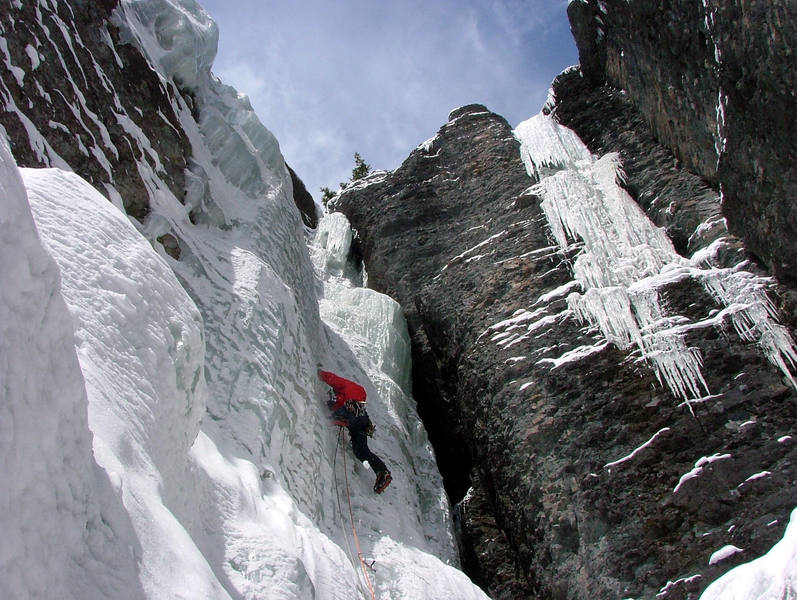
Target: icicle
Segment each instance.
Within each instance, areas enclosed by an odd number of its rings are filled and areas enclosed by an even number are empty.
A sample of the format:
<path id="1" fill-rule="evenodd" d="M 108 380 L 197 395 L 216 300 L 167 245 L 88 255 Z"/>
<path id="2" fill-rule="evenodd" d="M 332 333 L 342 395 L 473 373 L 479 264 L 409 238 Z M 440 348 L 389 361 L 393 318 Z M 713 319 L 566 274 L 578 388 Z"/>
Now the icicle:
<path id="1" fill-rule="evenodd" d="M 541 206 L 550 226 L 552 236 L 561 249 L 580 248 L 573 266 L 573 274 L 584 293 L 572 292 L 567 298 L 568 307 L 577 318 L 598 328 L 609 342 L 624 350 L 634 346 L 662 384 L 687 401 L 710 394 L 702 372 L 702 358 L 698 350 L 686 346 L 684 317 L 669 316 L 659 298 L 659 290 L 668 284 L 689 277 L 698 278 L 719 304 L 733 309 L 724 312 L 743 341 L 756 341 L 768 359 L 780 369 L 797 389 L 791 370 L 797 368 L 797 354 L 790 332 L 777 322 L 776 312 L 766 292 L 768 280 L 738 269 L 699 269 L 705 262 L 702 254 L 691 261 L 678 255 L 663 229 L 656 227 L 621 186 L 625 176 L 618 155 L 613 153 L 596 160 L 573 131 L 560 125 L 547 115 L 540 114 L 517 126 L 515 133 L 521 143 L 521 154 L 529 174 L 541 180 L 528 191 L 542 198 Z"/>
<path id="2" fill-rule="evenodd" d="M 730 319 L 735 330 L 742 339 L 755 342 L 761 347 L 766 357 L 780 369 L 793 386 L 797 389 L 797 384 L 791 371 L 797 367 L 797 354 L 792 336 L 787 328 L 777 322 L 776 310 L 765 289 L 766 280 L 747 272 L 727 269 L 715 269 L 704 273 L 703 282 L 706 289 L 719 303 L 726 306 L 741 305 L 741 310 L 730 312 Z"/>

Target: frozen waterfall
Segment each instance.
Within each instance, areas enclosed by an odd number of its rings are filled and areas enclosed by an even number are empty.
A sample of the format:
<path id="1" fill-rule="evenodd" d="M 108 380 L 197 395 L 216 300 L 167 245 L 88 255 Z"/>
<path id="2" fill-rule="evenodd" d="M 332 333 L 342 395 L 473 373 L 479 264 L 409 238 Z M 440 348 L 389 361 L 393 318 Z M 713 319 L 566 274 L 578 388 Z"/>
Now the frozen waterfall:
<path id="1" fill-rule="evenodd" d="M 113 16 L 126 39 L 138 45 L 164 82 L 178 77 L 200 109 L 198 121 L 182 96 L 173 96 L 173 107 L 193 148 L 184 200 L 171 193 L 149 139 L 120 113 L 120 123 L 138 140 L 138 171 L 148 187 L 150 212 L 144 224 L 134 223 L 86 182 L 66 169 L 18 169 L 4 146 L 0 158 L 0 224 L 5 230 L 0 306 L 7 329 L 1 339 L 5 388 L 3 473 L 13 473 L 0 505 L 3 532 L 0 579 L 13 597 L 249 599 L 370 598 L 357 557 L 350 550 L 355 527 L 378 599 L 487 598 L 459 569 L 447 500 L 433 455 L 409 392 L 409 343 L 401 310 L 391 299 L 360 287 L 358 268 L 347 260 L 350 228 L 337 217 L 325 218 L 310 251 L 278 144 L 254 114 L 246 98 L 210 75 L 216 40 L 216 27 L 195 0 L 124 0 Z M 368 392 L 370 413 L 377 426 L 373 447 L 391 467 L 394 483 L 379 497 L 372 492 L 373 473 L 355 460 L 328 420 L 324 388 L 315 375 L 317 363 L 361 382 Z M 167 254 L 155 240 L 168 233 L 178 242 L 179 260 Z M 338 507 L 348 489 L 356 522 Z M 341 458 L 348 458 L 347 487 Z"/>
<path id="2" fill-rule="evenodd" d="M 692 329 L 711 326 L 723 327 L 727 321 L 744 340 L 756 342 L 764 353 L 797 388 L 792 373 L 797 364 L 797 352 L 788 329 L 779 324 L 767 294 L 768 280 L 745 271 L 743 264 L 733 268 L 713 267 L 705 250 L 689 259 L 678 255 L 664 231 L 653 224 L 620 184 L 623 174 L 618 154 L 595 158 L 574 133 L 542 113 L 519 125 L 514 132 L 521 144 L 521 156 L 530 175 L 539 181 L 526 192 L 539 197 L 554 240 L 561 250 L 578 249 L 572 273 L 580 289 L 567 295 L 568 307 L 577 318 L 598 328 L 606 340 L 622 349 L 635 350 L 673 394 L 688 401 L 711 394 L 702 375 L 702 360 L 698 350 L 687 346 L 686 333 Z M 664 286 L 690 277 L 701 283 L 723 309 L 695 322 L 669 313 L 660 293 Z"/>

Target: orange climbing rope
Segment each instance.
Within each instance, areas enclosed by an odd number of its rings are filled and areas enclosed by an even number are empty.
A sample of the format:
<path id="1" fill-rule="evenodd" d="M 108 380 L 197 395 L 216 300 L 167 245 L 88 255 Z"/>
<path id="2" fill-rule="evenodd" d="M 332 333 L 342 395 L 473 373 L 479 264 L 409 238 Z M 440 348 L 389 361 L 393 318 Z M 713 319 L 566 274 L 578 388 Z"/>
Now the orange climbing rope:
<path id="1" fill-rule="evenodd" d="M 366 562 L 362 553 L 354 520 L 347 471 L 346 451 L 343 452 L 344 475 L 349 512 L 351 523 L 354 542 L 361 568 L 370 593 L 371 599 L 375 600 L 375 591 L 368 573 L 369 566 Z M 338 507 L 342 518 L 342 510 L 340 506 L 340 496 L 337 491 L 337 478 L 335 477 L 336 492 L 338 503 Z M 340 427 L 337 446 L 339 447 L 343 434 L 343 426 Z M 337 448 L 336 446 L 335 457 L 337 454 Z M 333 458 L 333 469 L 335 460 Z"/>

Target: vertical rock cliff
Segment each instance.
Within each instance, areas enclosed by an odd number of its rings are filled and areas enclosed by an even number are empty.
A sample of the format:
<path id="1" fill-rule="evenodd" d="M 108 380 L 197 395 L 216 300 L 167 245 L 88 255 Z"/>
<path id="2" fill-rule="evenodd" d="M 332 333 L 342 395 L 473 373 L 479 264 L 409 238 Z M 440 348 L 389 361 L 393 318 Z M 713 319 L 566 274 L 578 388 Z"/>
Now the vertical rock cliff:
<path id="1" fill-rule="evenodd" d="M 596 84 L 604 83 L 627 92 L 629 99 L 655 135 L 687 167 L 723 190 L 724 213 L 731 231 L 744 239 L 748 246 L 773 273 L 793 285 L 797 253 L 797 223 L 792 205 L 797 194 L 797 124 L 794 119 L 795 43 L 797 36 L 797 6 L 789 0 L 746 0 L 694 2 L 675 0 L 655 4 L 614 0 L 572 0 L 568 9 L 585 78 Z"/>
<path id="2" fill-rule="evenodd" d="M 751 110 L 739 97 L 739 108 L 729 110 L 710 77 L 701 85 L 690 73 L 721 76 L 722 63 L 688 51 L 690 44 L 709 45 L 711 7 L 642 7 L 639 3 L 573 2 L 570 9 L 584 67 L 562 73 L 543 112 L 512 130 L 504 120 L 478 104 L 456 109 L 434 138 L 416 148 L 395 172 L 377 174 L 343 193 L 334 206 L 349 217 L 360 238 L 371 286 L 398 299 L 405 311 L 413 341 L 414 393 L 435 447 L 448 492 L 461 509 L 464 562 L 495 598 L 696 598 L 709 583 L 732 566 L 764 554 L 783 534 L 794 504 L 797 452 L 794 447 L 795 387 L 794 315 L 784 266 L 790 255 L 790 167 L 781 160 L 791 152 L 793 137 L 782 139 L 777 149 L 738 148 L 730 115 Z M 639 81 L 657 81 L 674 99 L 649 100 L 659 84 L 639 92 L 606 84 L 610 67 L 626 61 Z M 764 38 L 793 48 L 794 35 L 775 18 L 766 20 Z M 794 109 L 782 86 L 790 74 L 770 85 L 762 78 L 757 94 L 777 97 Z M 762 261 L 782 277 L 780 287 L 757 265 L 753 255 L 765 256 L 755 238 L 766 239 L 771 258 Z M 743 179 L 753 205 L 768 207 L 742 213 L 735 208 Z M 761 211 L 780 215 L 781 232 L 768 229 Z M 780 51 L 769 47 L 767 56 L 779 62 Z M 724 175 L 737 162 L 744 165 L 729 178 Z M 672 78 L 691 90 L 681 96 Z"/>

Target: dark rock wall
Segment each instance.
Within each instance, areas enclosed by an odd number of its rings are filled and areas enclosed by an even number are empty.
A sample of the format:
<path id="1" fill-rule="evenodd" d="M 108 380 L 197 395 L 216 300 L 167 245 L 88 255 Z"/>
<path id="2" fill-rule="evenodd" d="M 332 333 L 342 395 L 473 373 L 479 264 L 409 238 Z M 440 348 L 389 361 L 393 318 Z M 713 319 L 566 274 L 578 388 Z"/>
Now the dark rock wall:
<path id="1" fill-rule="evenodd" d="M 514 246 L 527 235 L 521 223 L 533 214 L 539 219 L 538 209 L 522 200 L 522 193 L 530 182 L 519 159 L 519 148 L 506 121 L 478 104 L 457 109 L 430 145 L 416 149 L 399 169 L 385 179 L 341 193 L 336 206 L 349 217 L 359 236 L 369 275 L 369 285 L 391 295 L 402 304 L 413 340 L 413 392 L 435 450 L 450 500 L 459 502 L 472 484 L 470 474 L 475 453 L 474 423 L 464 415 L 459 381 L 462 357 L 480 331 L 489 326 L 491 315 L 504 313 L 506 301 L 518 300 L 490 290 L 513 285 L 480 262 L 455 257 L 478 244 L 505 225 L 509 225 Z M 487 589 L 514 591 L 506 597 L 525 597 L 530 593 L 525 574 L 516 569 L 512 543 L 496 521 L 493 503 L 496 495 L 477 484 L 470 501 L 459 508 L 466 534 L 464 555 L 470 558 L 470 575 Z M 467 264 L 473 278 L 451 277 Z M 502 271 L 509 273 L 519 268 L 511 262 Z M 512 247 L 505 248 L 506 258 L 512 259 Z M 483 482 L 492 485 L 489 472 Z M 516 208 L 505 210 L 519 199 Z M 438 285 L 447 291 L 441 297 Z"/>
<path id="2" fill-rule="evenodd" d="M 627 2 L 623 0 L 577 0 L 567 7 L 584 74 L 591 83 L 606 83 L 624 90 L 651 127 L 657 139 L 672 150 L 679 161 L 714 184 L 721 184 L 724 197 L 723 211 L 731 231 L 743 238 L 748 246 L 778 277 L 794 286 L 797 269 L 797 169 L 797 119 L 793 118 L 797 109 L 795 62 L 797 58 L 797 4 L 791 0 L 666 0 L 662 2 Z"/>
<path id="3" fill-rule="evenodd" d="M 293 187 L 293 194 L 294 202 L 299 210 L 304 224 L 308 227 L 315 228 L 318 223 L 318 215 L 315 203 L 311 195 L 306 188 L 304 183 L 290 166 L 286 164 L 286 166 L 290 175 Z"/>
<path id="4" fill-rule="evenodd" d="M 793 287 L 797 286 L 797 117 L 797 4 L 792 0 L 723 1 L 712 0 L 709 4 L 716 12 L 715 40 L 722 53 L 719 75 L 720 90 L 727 98 L 723 134 L 728 140 L 719 161 L 718 174 L 725 197 L 723 210 L 732 231 L 744 238 L 749 249 L 761 257 L 775 274 Z"/>
<path id="5" fill-rule="evenodd" d="M 711 180 L 715 177 L 717 158 L 716 150 L 718 86 L 713 43 L 704 23 L 705 10 L 701 3 L 690 0 L 666 0 L 662 2 L 605 2 L 577 0 L 569 5 L 568 12 L 578 48 L 581 66 L 590 81 L 598 84 L 607 82 L 626 90 L 629 96 L 651 125 L 655 135 L 689 166 Z M 594 40 L 587 45 L 588 36 Z"/>
<path id="6" fill-rule="evenodd" d="M 109 20 L 117 2 L 109 0 L 88 6 L 82 2 L 19 2 L 0 0 L 0 30 L 7 41 L 7 61 L 0 60 L 0 92 L 5 108 L 0 114 L 0 123 L 7 132 L 15 158 L 20 166 L 63 166 L 56 155 L 108 197 L 117 191 L 128 213 L 141 220 L 149 212 L 149 194 L 136 166 L 136 159 L 147 161 L 156 169 L 156 160 L 126 124 L 127 119 L 144 133 L 162 165 L 161 176 L 179 199 L 184 195 L 184 173 L 190 153 L 190 145 L 172 108 L 172 98 L 180 92 L 172 84 L 161 81 L 138 50 L 129 44 L 120 43 L 118 30 Z M 30 133 L 35 128 L 43 137 Z"/>
<path id="7" fill-rule="evenodd" d="M 797 447 L 790 438 L 797 415 L 797 395 L 754 345 L 716 329 L 694 330 L 686 341 L 702 353 L 706 383 L 715 396 L 690 408 L 672 397 L 634 357 L 611 346 L 555 368 L 545 361 L 601 342 L 596 332 L 577 323 L 557 289 L 571 281 L 570 257 L 553 248 L 538 197 L 524 193 L 532 182 L 525 173 L 510 128 L 503 119 L 476 105 L 455 110 L 433 141 L 413 151 L 398 170 L 342 193 L 336 204 L 358 230 L 371 286 L 396 297 L 405 309 L 413 341 L 414 367 L 413 391 L 430 434 L 451 499 L 458 503 L 467 485 L 474 486 L 458 507 L 463 533 L 462 553 L 467 570 L 495 598 L 652 598 L 673 582 L 660 598 L 694 598 L 712 580 L 735 564 L 762 554 L 783 534 L 797 489 Z M 579 125 L 595 150 L 639 155 L 627 163 L 628 185 L 686 252 L 705 246 L 725 231 L 692 236 L 698 224 L 718 213 L 717 195 L 702 179 L 678 169 L 673 154 L 656 143 L 648 127 L 620 93 L 588 96 L 577 73 L 559 79 L 554 114 Z M 698 283 L 685 280 L 666 287 L 664 294 L 673 313 L 696 319 L 716 306 Z M 538 310 L 546 325 L 511 345 L 496 342 L 496 325 L 522 310 Z M 742 555 L 709 568 L 709 555 L 728 543 L 745 549 Z M 728 456 L 705 465 L 701 474 L 674 491 L 681 477 L 693 470 L 700 457 Z M 737 242 L 729 241 L 726 259 L 731 264 L 744 254 Z M 579 102 L 594 103 L 600 116 L 583 113 Z M 648 443 L 629 460 L 609 465 Z M 749 476 L 765 471 L 771 475 L 747 481 Z"/>

